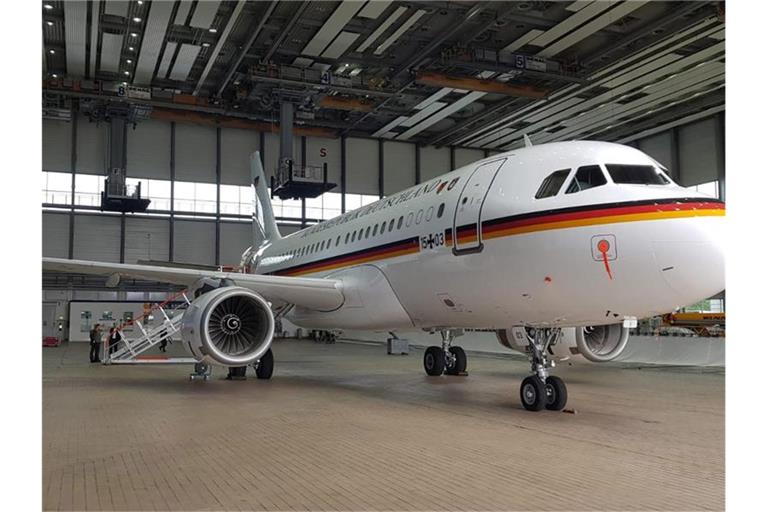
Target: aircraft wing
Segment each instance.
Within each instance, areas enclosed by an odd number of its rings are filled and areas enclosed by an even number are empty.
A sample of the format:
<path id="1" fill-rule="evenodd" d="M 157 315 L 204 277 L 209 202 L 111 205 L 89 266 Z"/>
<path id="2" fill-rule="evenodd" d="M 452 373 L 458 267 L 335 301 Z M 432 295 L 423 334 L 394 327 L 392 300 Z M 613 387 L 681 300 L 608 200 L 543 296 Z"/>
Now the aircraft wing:
<path id="1" fill-rule="evenodd" d="M 282 302 L 317 310 L 328 311 L 336 309 L 344 303 L 341 281 L 330 279 L 290 277 L 223 272 L 205 270 L 144 265 L 125 264 L 52 258 L 43 258 L 43 270 L 74 273 L 110 276 L 115 275 L 188 286 L 192 285 L 201 278 L 230 279 L 238 286 L 253 290 L 271 302 Z"/>

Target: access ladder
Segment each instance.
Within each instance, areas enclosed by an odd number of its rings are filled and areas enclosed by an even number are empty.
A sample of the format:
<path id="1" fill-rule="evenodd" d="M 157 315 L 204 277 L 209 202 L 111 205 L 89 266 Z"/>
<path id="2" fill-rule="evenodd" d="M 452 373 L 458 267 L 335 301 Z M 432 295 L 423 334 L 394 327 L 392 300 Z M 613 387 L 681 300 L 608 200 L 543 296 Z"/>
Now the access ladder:
<path id="1" fill-rule="evenodd" d="M 109 339 L 105 340 L 103 362 L 105 364 L 120 363 L 137 363 L 137 356 L 157 345 L 163 340 L 169 338 L 180 331 L 182 318 L 186 309 L 190 304 L 186 291 L 182 291 L 163 302 L 155 305 L 141 317 L 125 323 L 117 327 L 120 340 L 115 346 L 109 348 Z M 154 313 L 161 315 L 162 321 L 159 325 L 148 328 L 142 320 L 148 319 Z M 126 337 L 123 330 L 130 326 L 135 326 L 138 330 L 138 335 L 134 337 Z M 142 362 L 190 362 L 186 360 L 172 361 L 166 359 L 148 358 Z"/>

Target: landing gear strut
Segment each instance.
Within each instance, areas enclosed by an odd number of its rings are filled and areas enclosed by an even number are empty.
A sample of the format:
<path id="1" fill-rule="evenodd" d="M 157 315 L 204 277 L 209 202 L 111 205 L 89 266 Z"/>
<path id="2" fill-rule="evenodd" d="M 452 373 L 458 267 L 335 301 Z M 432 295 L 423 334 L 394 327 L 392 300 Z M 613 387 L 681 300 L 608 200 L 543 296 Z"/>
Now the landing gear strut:
<path id="1" fill-rule="evenodd" d="M 423 362 L 425 371 L 429 376 L 438 376 L 444 373 L 448 375 L 461 375 L 465 374 L 467 365 L 467 357 L 465 352 L 461 346 L 451 346 L 454 338 L 463 334 L 463 330 L 457 329 L 445 329 L 440 331 L 442 338 L 442 346 L 431 346 L 426 349 Z"/>
<path id="2" fill-rule="evenodd" d="M 522 381 L 520 389 L 520 398 L 525 409 L 532 411 L 539 411 L 545 408 L 549 410 L 561 410 L 565 407 L 567 400 L 567 389 L 563 380 L 556 376 L 549 376 L 549 370 L 555 366 L 555 362 L 549 359 L 549 347 L 556 342 L 561 333 L 561 328 L 551 328 L 541 329 L 537 328 L 528 330 L 529 357 L 531 361 L 531 369 L 533 373 Z"/>

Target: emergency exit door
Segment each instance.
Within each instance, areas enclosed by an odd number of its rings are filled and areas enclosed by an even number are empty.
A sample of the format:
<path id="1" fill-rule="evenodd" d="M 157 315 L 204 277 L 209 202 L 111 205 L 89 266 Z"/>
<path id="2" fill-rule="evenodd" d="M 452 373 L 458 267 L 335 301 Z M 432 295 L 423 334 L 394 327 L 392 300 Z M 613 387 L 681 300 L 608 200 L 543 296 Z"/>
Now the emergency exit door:
<path id="1" fill-rule="evenodd" d="M 482 208 L 489 190 L 499 170 L 507 159 L 499 159 L 481 165 L 471 174 L 459 197 L 454 217 L 453 236 L 454 254 L 459 254 L 471 252 L 478 252 L 482 250 L 481 216 Z"/>

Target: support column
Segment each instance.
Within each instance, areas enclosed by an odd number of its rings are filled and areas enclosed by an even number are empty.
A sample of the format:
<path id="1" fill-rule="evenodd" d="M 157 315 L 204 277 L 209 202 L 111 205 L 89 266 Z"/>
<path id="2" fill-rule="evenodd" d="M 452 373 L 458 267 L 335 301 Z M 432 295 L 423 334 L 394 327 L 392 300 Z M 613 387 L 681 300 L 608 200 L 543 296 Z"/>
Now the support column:
<path id="1" fill-rule="evenodd" d="M 306 168 L 306 137 L 302 135 L 301 140 L 301 156 L 300 154 L 302 168 Z M 301 200 L 301 224 L 302 228 L 306 227 L 306 198 L 302 197 Z M 283 122 L 282 117 L 282 104 L 281 107 L 281 123 Z M 292 139 L 291 141 L 291 149 L 292 147 Z M 292 127 L 292 120 L 291 125 Z M 281 128 L 282 130 L 282 123 Z M 292 110 L 292 104 L 291 107 Z M 281 141 L 282 144 L 282 138 Z"/>
<path id="2" fill-rule="evenodd" d="M 378 186 L 379 196 L 381 199 L 384 195 L 384 169 L 383 150 L 383 146 L 384 142 L 383 139 L 378 139 Z"/>
<path id="3" fill-rule="evenodd" d="M 71 192 L 69 218 L 68 259 L 74 259 L 74 218 L 75 196 L 75 177 L 77 157 L 77 119 L 78 113 L 73 111 L 71 117 L 73 119 L 71 137 L 71 158 L 70 162 L 71 182 Z"/>
<path id="4" fill-rule="evenodd" d="M 120 219 L 121 220 L 120 227 L 120 263 L 125 263 L 125 246 L 126 224 L 126 214 L 123 212 Z"/>
<path id="5" fill-rule="evenodd" d="M 417 143 L 415 146 L 415 184 L 418 185 L 421 181 L 421 164 L 420 166 L 421 160 L 420 153 L 421 145 Z"/>
<path id="6" fill-rule="evenodd" d="M 220 206 L 221 169 L 221 127 L 217 127 L 216 130 L 216 207 L 215 230 L 215 265 L 220 265 L 220 251 L 221 229 Z"/>
<path id="7" fill-rule="evenodd" d="M 678 127 L 673 127 L 670 132 L 671 162 L 670 161 L 672 179 L 679 184 L 681 183 L 680 154 L 679 149 L 679 131 Z"/>
<path id="8" fill-rule="evenodd" d="M 346 212 L 346 146 L 347 138 L 344 134 L 341 138 L 341 181 L 340 185 L 341 189 L 341 212 L 342 214 Z"/>
<path id="9" fill-rule="evenodd" d="M 722 112 L 717 115 L 716 122 L 716 132 L 715 145 L 717 170 L 718 192 L 719 199 L 726 201 L 726 188 L 725 175 L 726 171 L 725 142 L 725 113 Z"/>
<path id="10" fill-rule="evenodd" d="M 174 209 L 175 197 L 174 199 L 175 184 L 175 122 L 171 122 L 170 158 L 170 180 L 171 184 L 170 189 L 170 207 L 169 230 L 169 245 L 168 260 L 173 263 L 174 260 Z"/>

